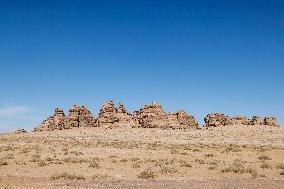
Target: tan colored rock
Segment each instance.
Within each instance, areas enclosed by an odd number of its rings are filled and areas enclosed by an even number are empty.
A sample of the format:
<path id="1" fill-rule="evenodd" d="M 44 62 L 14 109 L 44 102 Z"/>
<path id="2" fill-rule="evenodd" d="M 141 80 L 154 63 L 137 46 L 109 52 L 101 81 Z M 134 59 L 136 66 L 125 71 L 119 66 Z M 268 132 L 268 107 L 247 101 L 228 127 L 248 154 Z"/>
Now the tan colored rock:
<path id="1" fill-rule="evenodd" d="M 98 121 L 99 119 L 99 126 L 105 127 L 107 128 L 126 127 L 133 127 L 137 124 L 135 122 L 135 118 L 132 114 L 128 113 L 123 104 L 120 101 L 118 108 L 115 108 L 114 102 L 113 101 L 109 101 L 104 103 L 100 111 Z"/>
<path id="2" fill-rule="evenodd" d="M 106 128 L 111 127 L 120 120 L 115 116 L 116 112 L 116 109 L 113 101 L 107 101 L 109 102 L 105 102 L 100 110 L 98 121 L 99 126 L 108 127 Z"/>
<path id="3" fill-rule="evenodd" d="M 139 122 L 143 128 L 167 128 L 168 126 L 167 114 L 164 111 L 161 105 L 153 102 L 151 104 L 143 106 L 140 110 L 139 121 Z"/>
<path id="4" fill-rule="evenodd" d="M 84 106 L 81 107 L 77 105 L 74 105 L 70 108 L 68 116 L 66 117 L 62 109 L 58 108 L 55 109 L 55 112 L 53 116 L 51 116 L 42 122 L 39 126 L 34 129 L 34 131 L 48 131 L 57 130 L 68 129 L 76 127 L 93 127 L 97 126 L 97 121 L 92 115 L 90 111 Z"/>
<path id="5" fill-rule="evenodd" d="M 250 123 L 250 121 L 247 117 L 243 116 L 235 116 L 231 118 L 230 119 L 230 125 L 249 125 Z M 226 125 L 229 125 L 227 122 Z"/>
<path id="6" fill-rule="evenodd" d="M 27 131 L 25 129 L 21 128 L 17 128 L 15 131 L 16 134 L 27 133 Z"/>
<path id="7" fill-rule="evenodd" d="M 265 117 L 263 121 L 263 125 L 267 126 L 280 127 L 280 126 L 276 118 L 274 117 Z"/>
<path id="8" fill-rule="evenodd" d="M 189 115 L 183 110 L 177 112 L 177 118 L 181 128 L 197 128 L 195 129 L 199 128 L 199 124 L 198 123 L 194 117 L 194 116 Z"/>
<path id="9" fill-rule="evenodd" d="M 90 112 L 86 106 L 82 106 L 81 108 L 80 106 L 79 113 L 79 127 L 94 127 L 98 126 L 97 123 L 97 119 L 93 117 L 92 113 Z"/>
<path id="10" fill-rule="evenodd" d="M 76 105 L 74 105 L 69 109 L 69 113 L 64 122 L 64 129 L 68 129 L 74 127 L 79 127 L 80 110 L 80 106 Z"/>
<path id="11" fill-rule="evenodd" d="M 215 113 L 211 113 L 213 114 L 209 114 L 204 118 L 205 124 L 205 126 L 206 128 L 211 127 L 215 127 L 224 126 L 230 123 L 230 119 L 229 117 L 224 115 L 225 114 Z"/>
<path id="12" fill-rule="evenodd" d="M 250 122 L 250 125 L 261 125 L 262 123 L 262 122 L 261 118 L 257 116 L 253 116 Z"/>
<path id="13" fill-rule="evenodd" d="M 65 115 L 62 109 L 60 108 L 56 108 L 55 111 L 53 118 L 53 121 L 54 129 L 59 129 L 59 130 L 63 129 L 64 125 Z"/>
<path id="14" fill-rule="evenodd" d="M 48 117 L 47 119 L 42 122 L 39 126 L 34 129 L 34 131 L 51 131 L 57 129 L 63 129 L 64 125 L 65 115 L 62 109 L 60 108 L 56 108 L 53 116 Z"/>
<path id="15" fill-rule="evenodd" d="M 117 126 L 120 127 L 129 127 L 129 128 L 133 126 L 134 124 L 132 119 L 132 115 L 129 113 L 127 111 L 124 107 L 122 103 L 120 101 L 118 108 L 117 107 L 116 112 L 114 116 L 118 119 Z"/>

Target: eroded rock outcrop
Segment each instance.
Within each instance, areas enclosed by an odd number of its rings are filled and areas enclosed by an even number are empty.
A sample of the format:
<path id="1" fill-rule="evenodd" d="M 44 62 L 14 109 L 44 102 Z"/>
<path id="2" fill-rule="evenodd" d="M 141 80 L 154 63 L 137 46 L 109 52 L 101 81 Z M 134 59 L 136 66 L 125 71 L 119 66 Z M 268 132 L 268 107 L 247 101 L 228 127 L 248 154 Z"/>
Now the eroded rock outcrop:
<path id="1" fill-rule="evenodd" d="M 198 123 L 194 117 L 194 116 L 189 115 L 183 110 L 181 110 L 176 112 L 170 113 L 169 112 L 167 116 L 168 122 L 168 124 L 170 128 L 177 129 L 196 128 L 195 129 L 199 128 L 199 127 Z"/>
<path id="2" fill-rule="evenodd" d="M 260 117 L 256 116 L 253 116 L 252 119 L 248 119 L 247 117 L 243 116 L 238 116 L 230 117 L 223 114 L 217 113 L 211 113 L 213 114 L 209 114 L 204 118 L 205 124 L 205 128 L 212 127 L 226 126 L 233 125 L 240 125 L 244 126 L 255 125 L 260 125 L 269 126 L 280 127 L 275 117 L 265 117 L 263 121 L 262 121 Z"/>
<path id="3" fill-rule="evenodd" d="M 113 101 L 109 101 L 104 103 L 100 111 L 98 121 L 100 126 L 108 128 L 123 127 L 132 127 L 132 125 L 134 125 L 132 118 L 133 116 L 129 113 L 127 111 L 122 103 L 120 101 L 118 108 L 116 108 Z"/>
<path id="4" fill-rule="evenodd" d="M 229 118 L 230 122 L 230 125 L 249 125 L 250 123 L 250 119 L 246 118 L 248 117 L 242 116 L 235 116 L 231 118 Z"/>
<path id="5" fill-rule="evenodd" d="M 36 131 L 51 131 L 57 129 L 63 129 L 64 125 L 65 115 L 62 109 L 60 108 L 56 108 L 54 113 L 55 114 L 49 117 L 45 120 L 37 127 L 33 130 Z"/>
<path id="6" fill-rule="evenodd" d="M 164 111 L 161 105 L 158 104 L 154 102 L 151 103 L 151 104 L 143 106 L 140 110 L 139 115 L 139 122 L 143 128 L 167 128 L 168 126 L 167 114 Z"/>
<path id="7" fill-rule="evenodd" d="M 262 123 L 262 122 L 261 118 L 257 116 L 253 116 L 250 122 L 250 125 L 261 125 Z"/>
<path id="8" fill-rule="evenodd" d="M 276 118 L 274 117 L 265 117 L 263 121 L 263 125 L 271 126 L 276 127 L 280 127 L 280 126 Z"/>
<path id="9" fill-rule="evenodd" d="M 27 133 L 28 132 L 24 129 L 22 128 L 18 128 L 15 130 L 15 134 Z"/>
<path id="10" fill-rule="evenodd" d="M 175 112 L 165 113 L 161 105 L 153 102 L 152 104 L 146 105 L 140 109 L 139 116 L 139 122 L 141 125 L 141 127 L 148 128 L 169 128 L 176 129 L 195 128 L 199 128 L 198 123 L 193 116 L 189 115 L 183 110 Z"/>
<path id="11" fill-rule="evenodd" d="M 228 125 L 230 120 L 229 117 L 224 115 L 225 114 L 215 113 L 211 113 L 213 114 L 209 114 L 204 118 L 205 126 L 206 128 L 210 127 L 214 127 L 225 126 L 227 123 Z"/>
<path id="12" fill-rule="evenodd" d="M 68 129 L 78 127 L 93 127 L 97 126 L 97 122 L 95 118 L 94 118 L 89 110 L 84 106 L 81 107 L 77 105 L 74 105 L 70 108 L 68 116 L 66 117 L 62 109 L 60 108 L 56 108 L 55 111 L 54 115 L 53 115 L 49 117 L 45 120 L 37 127 L 33 130 L 36 131 L 48 131 L 57 130 Z"/>
<path id="13" fill-rule="evenodd" d="M 143 106 L 140 110 L 129 113 L 121 102 L 119 103 L 117 109 L 113 101 L 108 101 L 103 104 L 97 117 L 93 116 L 86 106 L 73 105 L 69 110 L 67 117 L 61 108 L 56 108 L 53 115 L 44 120 L 39 126 L 34 129 L 34 131 L 47 131 L 86 127 L 94 127 L 117 128 L 117 127 L 124 128 L 126 127 L 131 128 L 143 127 L 141 128 L 162 128 L 166 129 L 168 128 L 175 129 L 200 128 L 194 116 L 188 114 L 183 110 L 168 113 L 164 111 L 162 106 L 160 104 L 153 102 L 147 105 Z M 250 119 L 244 116 L 232 116 L 232 117 L 219 113 L 213 113 L 207 115 L 204 119 L 205 123 L 204 128 L 234 125 L 240 125 L 244 126 L 251 125 L 258 125 L 279 127 L 280 126 L 275 117 L 266 117 L 262 120 L 259 116 L 254 116 Z"/>

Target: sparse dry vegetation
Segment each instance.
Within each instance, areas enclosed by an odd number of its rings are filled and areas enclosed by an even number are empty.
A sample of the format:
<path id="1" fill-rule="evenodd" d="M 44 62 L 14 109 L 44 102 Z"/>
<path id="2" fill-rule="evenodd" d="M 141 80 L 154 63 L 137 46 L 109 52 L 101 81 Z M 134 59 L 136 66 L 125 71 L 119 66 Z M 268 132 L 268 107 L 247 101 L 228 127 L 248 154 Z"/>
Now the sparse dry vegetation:
<path id="1" fill-rule="evenodd" d="M 15 135 L 9 134 L 0 136 L 0 188 L 4 188 L 1 183 L 7 183 L 5 179 L 36 177 L 42 179 L 48 178 L 49 182 L 56 181 L 96 182 L 106 180 L 152 180 L 166 180 L 223 179 L 242 179 L 255 178 L 267 180 L 272 179 L 284 180 L 284 166 L 283 162 L 284 150 L 284 144 L 280 139 L 284 132 L 280 130 L 267 130 L 268 134 L 260 129 L 250 128 L 253 130 L 227 130 L 223 129 L 201 130 L 175 130 L 149 129 L 110 129 L 94 128 L 80 134 L 81 130 L 72 130 L 52 132 L 34 133 L 27 135 Z M 10 175 L 5 177 L 1 175 Z"/>

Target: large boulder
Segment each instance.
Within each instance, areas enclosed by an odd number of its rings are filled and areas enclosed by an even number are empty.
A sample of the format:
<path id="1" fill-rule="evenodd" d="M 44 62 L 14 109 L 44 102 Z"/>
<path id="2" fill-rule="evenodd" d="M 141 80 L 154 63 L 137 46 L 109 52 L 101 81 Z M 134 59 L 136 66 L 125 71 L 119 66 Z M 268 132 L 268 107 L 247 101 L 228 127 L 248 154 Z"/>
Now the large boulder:
<path id="1" fill-rule="evenodd" d="M 69 109 L 69 113 L 64 122 L 64 128 L 67 129 L 75 127 L 79 127 L 80 110 L 80 106 L 76 105 L 74 105 Z"/>
<path id="2" fill-rule="evenodd" d="M 242 116 L 235 116 L 231 118 L 230 119 L 230 124 L 233 125 L 249 125 L 250 123 L 250 119 L 246 118 L 248 117 Z"/>
<path id="3" fill-rule="evenodd" d="M 92 113 L 90 112 L 86 106 L 81 106 L 79 109 L 79 127 L 94 127 L 98 126 L 97 123 L 97 119 L 93 117 Z"/>
<path id="4" fill-rule="evenodd" d="M 195 128 L 199 128 L 198 122 L 195 120 L 194 116 L 188 115 L 184 110 L 180 110 L 180 111 L 168 113 L 167 116 L 168 124 L 170 128 L 177 129 Z"/>
<path id="5" fill-rule="evenodd" d="M 100 110 L 98 121 L 99 125 L 100 126 L 108 128 L 125 127 L 135 127 L 137 124 L 137 120 L 135 116 L 127 112 L 126 107 L 125 109 L 124 105 L 120 102 L 117 109 L 113 101 L 108 101 L 103 104 L 101 109 Z"/>
<path id="6" fill-rule="evenodd" d="M 36 131 L 48 131 L 57 130 L 68 129 L 78 127 L 93 127 L 97 126 L 97 122 L 96 118 L 94 118 L 89 110 L 84 106 L 81 107 L 77 105 L 73 105 L 69 110 L 69 115 L 68 113 L 67 118 L 61 108 L 56 108 L 55 111 L 54 115 L 53 115 L 49 117 L 45 120 L 37 127 L 33 130 Z"/>
<path id="7" fill-rule="evenodd" d="M 27 131 L 25 129 L 21 128 L 17 128 L 15 131 L 16 134 L 27 133 Z"/>
<path id="8" fill-rule="evenodd" d="M 263 121 L 263 125 L 267 126 L 280 127 L 280 126 L 276 118 L 274 117 L 265 117 Z"/>
<path id="9" fill-rule="evenodd" d="M 62 129 L 64 126 L 65 115 L 62 109 L 60 108 L 56 108 L 53 115 L 49 117 L 45 120 L 37 127 L 33 130 L 36 131 L 51 131 L 57 129 Z"/>
<path id="10" fill-rule="evenodd" d="M 115 117 L 118 119 L 117 126 L 124 127 L 129 127 L 129 128 L 134 126 L 133 119 L 132 120 L 132 115 L 129 113 L 127 111 L 122 103 L 120 101 L 118 108 L 116 110 Z"/>
<path id="11" fill-rule="evenodd" d="M 108 101 L 103 104 L 101 109 L 100 110 L 99 114 L 98 121 L 99 126 L 107 127 L 111 127 L 120 120 L 116 117 L 116 109 L 113 101 Z"/>
<path id="12" fill-rule="evenodd" d="M 183 110 L 177 112 L 177 118 L 181 128 L 197 128 L 195 129 L 199 128 L 199 124 L 198 123 L 194 117 L 195 116 L 189 115 Z"/>
<path id="13" fill-rule="evenodd" d="M 262 122 L 261 118 L 257 116 L 253 116 L 250 122 L 250 125 L 261 125 L 262 123 Z"/>
<path id="14" fill-rule="evenodd" d="M 143 128 L 167 128 L 168 126 L 167 114 L 164 111 L 161 105 L 158 104 L 154 102 L 151 103 L 151 104 L 143 106 L 140 110 L 139 121 L 139 122 Z"/>
<path id="15" fill-rule="evenodd" d="M 224 115 L 225 114 L 217 113 L 210 113 L 212 114 L 208 114 L 204 119 L 205 125 L 206 128 L 211 127 L 215 127 L 224 126 L 230 123 L 230 119 L 229 117 Z"/>

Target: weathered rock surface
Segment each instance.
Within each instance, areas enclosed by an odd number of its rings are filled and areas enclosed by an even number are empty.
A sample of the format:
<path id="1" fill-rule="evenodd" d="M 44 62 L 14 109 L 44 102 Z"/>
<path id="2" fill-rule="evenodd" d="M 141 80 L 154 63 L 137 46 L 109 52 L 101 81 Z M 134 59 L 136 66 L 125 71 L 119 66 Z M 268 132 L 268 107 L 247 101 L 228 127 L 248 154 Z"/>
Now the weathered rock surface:
<path id="1" fill-rule="evenodd" d="M 209 114 L 204 118 L 205 124 L 205 128 L 212 127 L 226 126 L 233 125 L 241 125 L 245 126 L 252 125 L 262 125 L 269 126 L 280 127 L 275 117 L 265 117 L 263 121 L 264 122 L 262 122 L 260 117 L 256 116 L 253 116 L 252 119 L 248 119 L 247 117 L 241 116 L 237 116 L 231 117 L 223 115 L 225 114 L 216 113 L 212 113 L 214 114 Z"/>
<path id="2" fill-rule="evenodd" d="M 250 121 L 251 120 L 244 116 L 235 116 L 231 118 L 230 117 L 230 121 L 231 125 L 249 125 Z"/>
<path id="3" fill-rule="evenodd" d="M 68 116 L 66 117 L 62 109 L 58 108 L 55 109 L 55 113 L 42 122 L 39 126 L 34 129 L 34 131 L 49 131 L 56 130 L 69 129 L 75 127 L 92 127 L 97 126 L 97 124 L 96 120 L 92 115 L 90 111 L 84 106 L 81 107 L 77 105 L 74 105 L 70 108 Z"/>
<path id="4" fill-rule="evenodd" d="M 111 128 L 122 127 L 135 128 L 139 127 L 146 128 L 167 128 L 176 129 L 199 128 L 198 123 L 194 117 L 188 114 L 183 110 L 175 112 L 166 113 L 160 104 L 153 102 L 147 105 L 143 106 L 140 110 L 129 113 L 121 102 L 119 103 L 117 109 L 113 101 L 106 101 L 101 108 L 98 117 L 94 117 L 86 106 L 82 106 L 74 105 L 70 108 L 67 116 L 66 117 L 62 109 L 56 107 L 54 114 L 42 122 L 39 126 L 34 129 L 34 131 L 47 131 L 67 129 L 83 127 L 100 127 Z M 251 120 L 244 116 L 235 116 L 231 117 L 220 113 L 213 113 L 207 115 L 204 119 L 205 123 L 204 128 L 212 127 L 216 127 L 232 125 L 241 125 L 245 126 L 250 125 L 259 125 L 279 127 L 280 126 L 275 117 L 265 117 L 263 121 L 257 116 L 253 116 Z"/>
<path id="5" fill-rule="evenodd" d="M 262 123 L 262 122 L 261 118 L 257 116 L 253 116 L 250 122 L 250 125 L 261 125 Z"/>
<path id="6" fill-rule="evenodd" d="M 27 133 L 27 131 L 25 129 L 21 128 L 17 128 L 15 131 L 16 134 Z"/>
<path id="7" fill-rule="evenodd" d="M 168 121 L 168 124 L 170 128 L 176 129 L 197 128 L 199 128 L 198 122 L 195 120 L 194 116 L 189 115 L 183 110 L 175 112 L 171 113 L 168 113 L 167 117 Z"/>
<path id="8" fill-rule="evenodd" d="M 183 110 L 175 112 L 165 113 L 161 105 L 160 105 L 156 103 L 152 103 L 148 105 L 146 105 L 140 109 L 139 116 L 139 122 L 141 125 L 141 127 L 148 128 L 169 128 L 176 129 L 195 128 L 199 128 L 198 124 L 194 117 L 189 115 Z"/>
<path id="9" fill-rule="evenodd" d="M 49 131 L 57 129 L 61 130 L 64 126 L 65 115 L 62 109 L 60 108 L 56 108 L 53 116 L 48 117 L 48 118 L 41 123 L 38 127 L 33 130 L 35 131 Z"/>
<path id="10" fill-rule="evenodd" d="M 151 104 L 143 106 L 140 110 L 139 117 L 139 122 L 143 128 L 167 128 L 168 126 L 168 122 L 167 115 L 164 111 L 161 105 L 153 102 Z"/>
<path id="11" fill-rule="evenodd" d="M 225 114 L 215 113 L 211 113 L 213 114 L 209 114 L 204 118 L 205 124 L 205 126 L 206 128 L 211 127 L 215 127 L 224 126 L 230 122 L 229 117 L 224 115 Z"/>
<path id="12" fill-rule="evenodd" d="M 99 126 L 106 127 L 106 128 L 125 127 L 131 127 L 136 124 L 134 124 L 133 120 L 135 117 L 129 113 L 127 111 L 122 103 L 120 101 L 118 108 L 116 108 L 113 101 L 109 101 L 105 103 L 104 103 L 100 111 L 98 120 Z"/>
<path id="13" fill-rule="evenodd" d="M 271 126 L 276 127 L 280 127 L 280 126 L 276 118 L 274 117 L 265 117 L 263 121 L 263 125 Z"/>
<path id="14" fill-rule="evenodd" d="M 109 102 L 105 102 L 100 110 L 99 115 L 98 122 L 99 126 L 110 127 L 119 121 L 117 117 L 115 116 L 116 112 L 116 109 L 113 101 L 107 101 Z"/>

